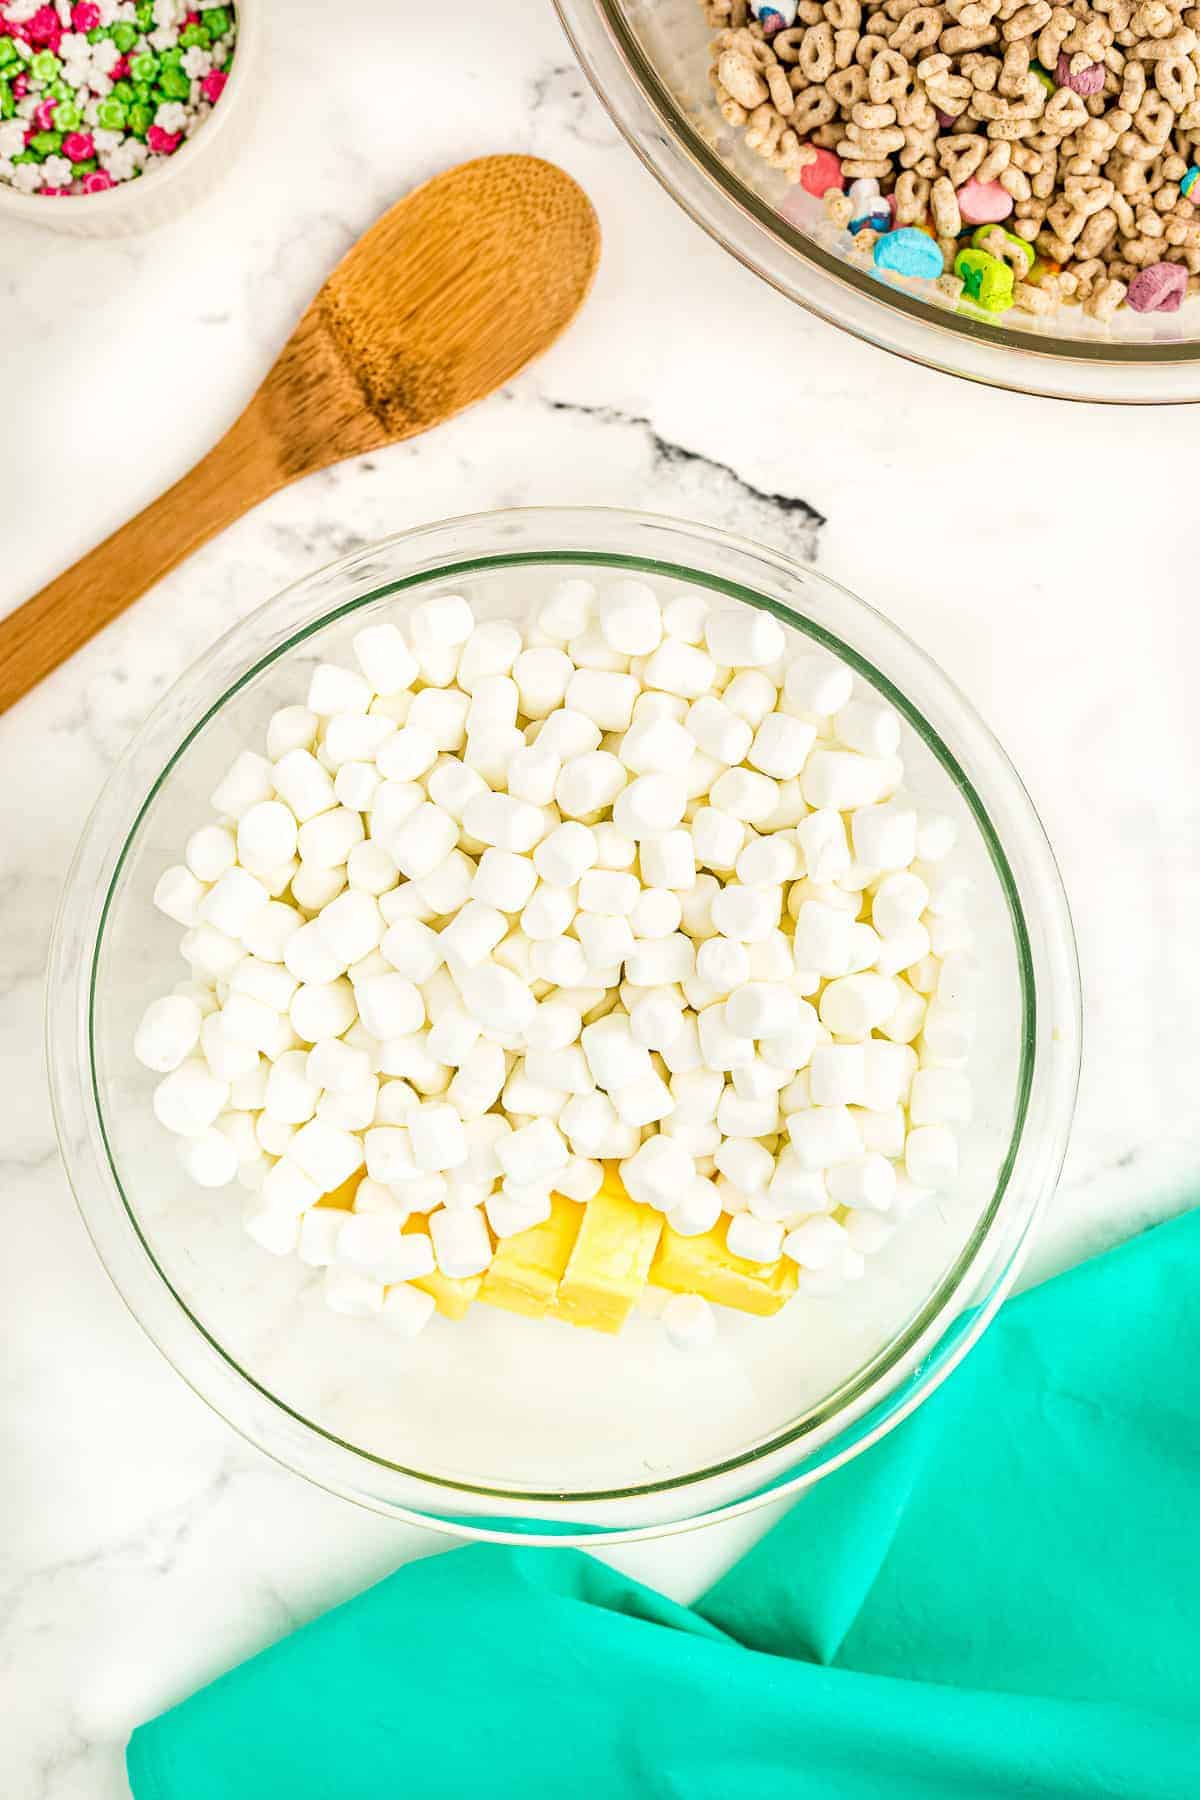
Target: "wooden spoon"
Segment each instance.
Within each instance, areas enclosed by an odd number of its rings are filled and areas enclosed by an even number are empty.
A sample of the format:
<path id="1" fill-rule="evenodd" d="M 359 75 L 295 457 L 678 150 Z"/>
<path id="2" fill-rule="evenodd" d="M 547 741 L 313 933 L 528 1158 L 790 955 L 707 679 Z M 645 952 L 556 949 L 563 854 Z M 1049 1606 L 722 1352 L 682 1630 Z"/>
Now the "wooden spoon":
<path id="1" fill-rule="evenodd" d="M 426 431 L 495 390 L 551 344 L 574 317 L 589 290 L 599 255 L 599 224 L 586 194 L 561 169 L 530 156 L 506 154 L 466 163 L 436 177 L 391 207 L 345 256 L 318 293 L 247 408 L 207 456 L 163 495 L 0 623 L 0 711 L 4 711 L 184 558 L 260 501 L 302 476 Z"/>

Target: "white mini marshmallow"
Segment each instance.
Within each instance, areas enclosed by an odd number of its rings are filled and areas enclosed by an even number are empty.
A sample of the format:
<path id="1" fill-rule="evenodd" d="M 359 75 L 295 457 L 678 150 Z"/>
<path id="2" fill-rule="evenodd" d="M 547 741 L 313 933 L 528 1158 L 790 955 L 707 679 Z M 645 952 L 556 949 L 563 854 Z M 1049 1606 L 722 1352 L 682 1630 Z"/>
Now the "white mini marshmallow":
<path id="1" fill-rule="evenodd" d="M 631 723 L 633 705 L 639 690 L 638 680 L 632 675 L 602 669 L 581 667 L 570 677 L 565 694 L 565 704 L 568 709 L 584 714 L 604 731 L 625 731 Z"/>
<path id="2" fill-rule="evenodd" d="M 712 904 L 713 925 L 725 936 L 744 943 L 762 942 L 778 927 L 781 913 L 781 894 L 778 888 L 748 887 L 731 881 L 717 893 Z"/>
<path id="3" fill-rule="evenodd" d="M 683 910 L 679 893 L 661 887 L 651 886 L 642 889 L 630 915 L 630 923 L 636 937 L 640 939 L 655 939 L 668 936 L 678 931 L 683 919 Z"/>
<path id="4" fill-rule="evenodd" d="M 289 1015 L 293 1028 L 301 1040 L 313 1044 L 325 1037 L 341 1035 L 355 1020 L 358 1010 L 353 988 L 347 980 L 340 979 L 325 983 L 305 983 L 298 988 L 290 1004 Z"/>
<path id="5" fill-rule="evenodd" d="M 705 641 L 710 652 L 718 663 L 730 667 L 758 668 L 770 665 L 783 655 L 786 640 L 781 626 L 767 613 L 745 605 L 710 612 L 705 624 Z"/>
<path id="6" fill-rule="evenodd" d="M 400 1282 L 386 1289 L 380 1316 L 386 1325 L 405 1339 L 415 1338 L 429 1323 L 436 1311 L 436 1302 L 431 1294 L 406 1282 Z"/>
<path id="7" fill-rule="evenodd" d="M 619 1117 L 625 1125 L 640 1129 L 666 1119 L 674 1111 L 674 1102 L 668 1084 L 654 1071 L 649 1077 L 613 1089 L 611 1097 Z"/>
<path id="8" fill-rule="evenodd" d="M 275 790 L 302 824 L 335 807 L 336 798 L 331 777 L 307 748 L 287 751 L 273 766 L 271 774 Z"/>
<path id="9" fill-rule="evenodd" d="M 355 990 L 359 1012 L 368 1031 L 379 1040 L 405 1036 L 419 1030 L 425 1021 L 424 1002 L 417 985 L 397 971 L 372 976 L 360 983 Z"/>
<path id="10" fill-rule="evenodd" d="M 717 1224 L 721 1213 L 721 1196 L 712 1180 L 697 1175 L 682 1189 L 677 1191 L 667 1215 L 668 1225 L 681 1236 L 695 1236 L 708 1232 Z"/>
<path id="11" fill-rule="evenodd" d="M 469 603 L 463 596 L 455 594 L 441 594 L 418 603 L 408 615 L 407 623 L 413 646 L 418 651 L 460 647 L 466 643 L 475 628 L 475 620 Z"/>
<path id="12" fill-rule="evenodd" d="M 590 966 L 583 946 L 577 939 L 564 936 L 551 936 L 534 942 L 530 956 L 532 972 L 537 980 L 549 982 L 560 987 L 574 987 L 587 985 Z M 531 905 L 537 905 L 537 895 Z"/>
<path id="13" fill-rule="evenodd" d="M 743 821 L 717 807 L 705 806 L 698 810 L 692 824 L 693 847 L 697 861 L 713 869 L 732 870 L 746 840 L 746 827 Z"/>
<path id="14" fill-rule="evenodd" d="M 134 1054 L 145 1067 L 159 1073 L 167 1073 L 179 1067 L 195 1048 L 199 1040 L 203 1018 L 200 1008 L 194 1000 L 178 995 L 170 995 L 152 1002 L 143 1014 L 134 1038 Z"/>
<path id="15" fill-rule="evenodd" d="M 351 1317 L 365 1317 L 382 1312 L 385 1298 L 384 1284 L 350 1266 L 334 1263 L 326 1269 L 323 1293 L 326 1306 L 334 1312 Z"/>
<path id="16" fill-rule="evenodd" d="M 892 801 L 884 804 L 862 806 L 854 813 L 851 824 L 852 841 L 856 857 L 868 868 L 878 870 L 898 870 L 907 868 L 915 858 L 917 816 L 915 810 L 899 802 Z"/>
<path id="17" fill-rule="evenodd" d="M 622 1163 L 620 1170 L 622 1180 L 630 1196 L 661 1211 L 668 1211 L 686 1190 L 695 1177 L 693 1158 L 674 1141 L 660 1134 L 646 1139 L 632 1157 Z"/>
<path id="18" fill-rule="evenodd" d="M 440 753 L 461 753 L 466 740 L 466 719 L 470 702 L 466 695 L 450 688 L 428 687 L 415 695 L 407 712 L 406 724 L 429 734 Z"/>
<path id="19" fill-rule="evenodd" d="M 806 1269 L 824 1270 L 835 1264 L 843 1254 L 848 1241 L 844 1228 L 832 1218 L 818 1216 L 806 1219 L 787 1234 L 783 1242 L 783 1253 Z"/>
<path id="20" fill-rule="evenodd" d="M 747 1210 L 731 1219 L 726 1234 L 726 1246 L 731 1254 L 753 1263 L 766 1264 L 777 1262 L 782 1254 L 785 1227 L 781 1223 L 760 1219 Z"/>
<path id="21" fill-rule="evenodd" d="M 817 1105 L 789 1115 L 786 1122 L 791 1143 L 800 1166 L 806 1170 L 826 1169 L 861 1154 L 861 1139 L 853 1117 L 846 1105 Z"/>
<path id="22" fill-rule="evenodd" d="M 629 1010 L 631 1032 L 636 1041 L 651 1050 L 661 1049 L 679 1034 L 682 1017 L 682 999 L 670 988 L 648 990 L 633 1002 Z"/>
<path id="23" fill-rule="evenodd" d="M 508 1036 L 521 1034 L 535 1011 L 536 1001 L 526 985 L 511 971 L 494 963 L 486 963 L 465 972 L 459 983 L 464 1005 L 486 1031 L 490 1030 Z"/>
<path id="24" fill-rule="evenodd" d="M 943 1124 L 930 1124 L 915 1127 L 909 1131 L 905 1146 L 905 1169 L 911 1181 L 919 1188 L 944 1189 L 952 1185 L 958 1175 L 958 1148 L 954 1134 Z"/>
<path id="25" fill-rule="evenodd" d="M 434 1103 L 417 1106 L 408 1117 L 408 1127 L 414 1162 L 421 1173 L 441 1172 L 459 1168 L 467 1161 L 468 1148 L 460 1115 L 452 1104 Z"/>
<path id="26" fill-rule="evenodd" d="M 894 766 L 889 760 L 867 757 L 852 751 L 814 749 L 809 755 L 801 778 L 803 797 L 809 806 L 815 808 L 831 808 L 841 812 L 864 808 L 883 800 L 894 785 Z"/>
<path id="27" fill-rule="evenodd" d="M 533 850 L 532 862 L 541 880 L 555 887 L 568 888 L 574 886 L 596 861 L 597 847 L 595 835 L 589 827 L 574 820 L 567 820 L 551 831 Z"/>
<path id="28" fill-rule="evenodd" d="M 727 769 L 711 784 L 710 795 L 712 805 L 746 824 L 763 825 L 778 803 L 778 784 L 767 775 L 744 767 Z"/>
<path id="29" fill-rule="evenodd" d="M 276 790 L 278 770 L 262 756 L 250 751 L 243 751 L 238 755 L 222 780 L 212 792 L 211 801 L 214 810 L 225 817 L 237 820 L 252 806 L 263 800 L 270 799 Z"/>
<path id="30" fill-rule="evenodd" d="M 459 659 L 456 677 L 459 686 L 468 693 L 474 693 L 480 681 L 489 677 L 508 675 L 522 651 L 522 636 L 516 626 L 506 621 L 487 621 L 476 626 L 464 644 Z"/>
<path id="31" fill-rule="evenodd" d="M 641 988 L 666 986 L 688 980 L 694 972 L 695 946 L 686 935 L 677 932 L 657 938 L 636 940 L 625 958 L 626 977 L 632 986 Z"/>
<path id="32" fill-rule="evenodd" d="M 343 1184 L 363 1164 L 363 1139 L 356 1133 L 338 1128 L 320 1119 L 312 1119 L 301 1126 L 289 1143 L 288 1154 L 323 1194 L 332 1192 Z"/>
<path id="33" fill-rule="evenodd" d="M 774 712 L 767 715 L 758 728 L 746 757 L 751 767 L 776 780 L 791 780 L 799 775 L 816 740 L 816 727 L 808 722 L 783 713 Z"/>
<path id="34" fill-rule="evenodd" d="M 696 877 L 696 859 L 691 833 L 684 829 L 673 829 L 643 839 L 640 846 L 640 862 L 643 881 L 649 886 L 670 890 L 685 890 L 691 887 Z"/>
<path id="35" fill-rule="evenodd" d="M 207 884 L 215 882 L 238 861 L 238 844 L 233 831 L 224 826 L 214 824 L 199 828 L 188 838 L 185 848 L 185 860 L 188 867 L 200 882 Z M 292 849 L 295 842 L 295 820 L 291 820 L 292 832 Z M 272 862 L 283 861 L 286 857 L 275 857 Z M 286 815 L 288 809 L 280 808 Z"/>
<path id="36" fill-rule="evenodd" d="M 293 705 L 277 710 L 268 721 L 266 729 L 267 755 L 271 762 L 277 762 L 291 749 L 311 749 L 316 739 L 319 726 L 317 715 L 304 706 Z"/>
<path id="37" fill-rule="evenodd" d="M 588 820 L 615 803 L 626 783 L 628 774 L 617 757 L 604 750 L 597 750 L 570 757 L 564 762 L 556 783 L 555 798 L 560 811 L 571 819 Z"/>
<path id="38" fill-rule="evenodd" d="M 156 883 L 152 896 L 154 907 L 186 928 L 195 926 L 198 919 L 198 907 L 208 889 L 187 867 L 179 865 L 166 869 Z"/>
<path id="39" fill-rule="evenodd" d="M 546 820 L 540 808 L 506 794 L 490 793 L 479 795 L 468 801 L 463 814 L 463 826 L 470 836 L 482 843 L 512 852 L 525 853 L 531 851 L 546 833 Z"/>
<path id="40" fill-rule="evenodd" d="M 796 843 L 804 863 L 805 873 L 810 880 L 824 884 L 836 882 L 850 867 L 850 850 L 844 822 L 840 813 L 832 808 L 820 808 L 803 817 L 795 828 Z"/>
<path id="41" fill-rule="evenodd" d="M 878 1152 L 870 1152 L 838 1164 L 829 1169 L 826 1178 L 829 1195 L 836 1207 L 857 1208 L 877 1212 L 887 1212 L 893 1203 L 896 1183 L 895 1171 L 892 1162 Z"/>
<path id="42" fill-rule="evenodd" d="M 366 713 L 373 695 L 372 684 L 357 672 L 332 663 L 319 663 L 312 672 L 307 698 L 308 709 L 323 718 L 337 714 Z"/>
<path id="43" fill-rule="evenodd" d="M 337 806 L 305 822 L 298 832 L 298 848 L 303 864 L 310 869 L 342 869 L 352 849 L 364 839 L 365 831 L 362 819 L 358 813 L 342 806 Z"/>
<path id="44" fill-rule="evenodd" d="M 483 1272 L 490 1264 L 492 1257 L 491 1243 L 483 1213 L 478 1208 L 442 1210 L 430 1216 L 430 1232 L 439 1269 L 443 1275 L 453 1279 L 465 1279 Z"/>
<path id="45" fill-rule="evenodd" d="M 457 842 L 459 827 L 457 821 L 429 801 L 417 806 L 391 836 L 387 846 L 402 873 L 413 881 L 431 874 L 449 854 Z"/>
<path id="46" fill-rule="evenodd" d="M 737 1036 L 754 1039 L 771 1039 L 794 1032 L 799 1026 L 801 1015 L 801 1002 L 791 989 L 781 984 L 748 981 L 739 985 L 731 992 L 726 1004 L 726 1019 L 730 1029 Z"/>
<path id="47" fill-rule="evenodd" d="M 921 1034 L 923 1055 L 949 1063 L 962 1061 L 967 1057 L 974 1034 L 974 1023 L 972 1015 L 966 1007 L 949 1005 L 939 999 L 935 999 L 928 1004 L 924 1017 Z"/>
<path id="48" fill-rule="evenodd" d="M 846 666 L 819 652 L 803 653 L 790 663 L 785 673 L 785 690 L 788 700 L 802 711 L 824 717 L 836 715 L 850 702 L 853 689 L 853 676 Z"/>
<path id="49" fill-rule="evenodd" d="M 550 639 L 565 642 L 587 628 L 596 596 L 596 590 L 593 584 L 585 579 L 572 577 L 559 582 L 537 612 L 536 619 L 538 628 Z"/>
<path id="50" fill-rule="evenodd" d="M 464 903 L 440 935 L 441 948 L 454 969 L 472 968 L 486 960 L 507 932 L 508 924 L 504 914 L 493 907 L 472 898 Z"/>
<path id="51" fill-rule="evenodd" d="M 587 960 L 589 970 L 603 970 L 620 963 L 634 951 L 636 942 L 628 919 L 616 916 L 581 912 L 575 920 L 575 929 Z"/>
<path id="52" fill-rule="evenodd" d="M 399 974 L 418 984 L 428 980 L 444 959 L 439 935 L 416 918 L 399 918 L 389 926 L 380 942 L 380 952 Z"/>
<path id="53" fill-rule="evenodd" d="M 180 1136 L 198 1136 L 212 1125 L 229 1099 L 229 1085 L 212 1074 L 204 1060 L 198 1057 L 190 1057 L 182 1062 L 158 1083 L 153 1096 L 153 1108 L 156 1116 L 166 1129 Z"/>
<path id="54" fill-rule="evenodd" d="M 798 967 L 810 968 L 825 976 L 837 977 L 844 973 L 849 960 L 852 918 L 845 910 L 829 906 L 820 901 L 806 900 L 801 903 L 796 919 L 793 939 L 795 959 Z"/>
<path id="55" fill-rule="evenodd" d="M 686 642 L 669 635 L 646 659 L 641 670 L 641 677 L 648 689 L 658 690 L 689 701 L 710 693 L 717 676 L 717 668 L 713 658 L 696 644 Z"/>
<path id="56" fill-rule="evenodd" d="M 952 850 L 957 839 L 957 827 L 953 819 L 944 814 L 923 812 L 918 815 L 917 854 L 922 863 L 935 864 L 943 860 Z"/>

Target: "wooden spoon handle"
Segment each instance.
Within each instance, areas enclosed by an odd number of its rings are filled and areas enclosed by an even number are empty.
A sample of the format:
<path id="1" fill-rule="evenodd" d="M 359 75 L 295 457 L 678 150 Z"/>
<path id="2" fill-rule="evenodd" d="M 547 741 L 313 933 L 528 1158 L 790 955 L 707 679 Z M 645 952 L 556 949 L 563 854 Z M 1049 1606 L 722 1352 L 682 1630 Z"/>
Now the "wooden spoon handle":
<path id="1" fill-rule="evenodd" d="M 287 481 L 269 447 L 253 402 L 211 452 L 161 496 L 0 623 L 0 713 L 10 707 L 183 559 Z"/>

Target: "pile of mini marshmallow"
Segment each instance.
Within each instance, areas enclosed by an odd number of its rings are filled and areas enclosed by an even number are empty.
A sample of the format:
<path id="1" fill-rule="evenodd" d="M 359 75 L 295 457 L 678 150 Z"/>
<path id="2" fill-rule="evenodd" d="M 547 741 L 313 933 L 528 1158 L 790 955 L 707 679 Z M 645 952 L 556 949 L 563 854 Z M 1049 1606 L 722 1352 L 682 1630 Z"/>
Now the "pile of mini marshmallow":
<path id="1" fill-rule="evenodd" d="M 918 1200 L 956 1179 L 956 1127 L 971 1113 L 964 1065 L 972 1033 L 969 883 L 946 869 L 955 826 L 901 798 L 900 722 L 844 666 L 760 610 L 624 578 L 602 589 L 575 577 L 557 585 L 526 623 L 477 622 L 465 597 L 442 593 L 353 637 L 356 668 L 319 663 L 303 703 L 273 714 L 263 754 L 243 750 L 211 796 L 218 819 L 199 828 L 154 890 L 155 905 L 181 925 L 190 978 L 147 1009 L 134 1053 L 161 1076 L 152 1103 L 195 1182 L 251 1189 L 244 1227 L 265 1248 L 324 1268 L 327 1303 L 343 1313 L 380 1313 L 408 1335 L 425 1325 L 435 1302 L 412 1282 L 436 1270 L 459 1279 L 485 1271 L 498 1241 L 548 1218 L 552 1190 L 586 1203 L 614 1160 L 627 1190 L 684 1235 L 724 1228 L 729 1252 L 758 1264 L 793 1258 L 802 1292 L 824 1293 L 855 1277 Z M 666 1308 L 680 1342 L 711 1336 L 709 1310 L 679 1295 Z M 350 1212 L 316 1205 L 364 1169 Z"/>

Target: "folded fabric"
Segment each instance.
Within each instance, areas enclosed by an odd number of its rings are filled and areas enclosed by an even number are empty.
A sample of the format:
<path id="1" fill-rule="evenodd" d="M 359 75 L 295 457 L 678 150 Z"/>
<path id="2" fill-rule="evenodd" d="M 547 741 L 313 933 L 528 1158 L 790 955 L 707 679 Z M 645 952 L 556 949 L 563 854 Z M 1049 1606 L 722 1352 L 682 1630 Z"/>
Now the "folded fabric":
<path id="1" fill-rule="evenodd" d="M 1189 1214 L 1010 1302 L 963 1367 L 906 1424 L 818 1487 L 692 1609 L 681 1607 L 577 1551 L 470 1547 L 410 1565 L 133 1734 L 127 1759 L 135 1800 L 382 1800 L 401 1792 L 426 1800 L 570 1795 L 588 1800 L 976 1800 L 1194 1800 L 1200 1793 L 1200 1366 L 1200 1213 Z"/>

